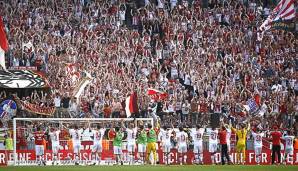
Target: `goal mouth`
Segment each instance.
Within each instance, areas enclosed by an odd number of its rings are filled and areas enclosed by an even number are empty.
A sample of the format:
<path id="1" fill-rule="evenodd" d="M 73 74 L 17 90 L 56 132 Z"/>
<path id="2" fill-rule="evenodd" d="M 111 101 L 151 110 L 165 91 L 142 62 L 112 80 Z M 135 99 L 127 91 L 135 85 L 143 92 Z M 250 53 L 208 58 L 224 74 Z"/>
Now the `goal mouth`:
<path id="1" fill-rule="evenodd" d="M 13 118 L 13 150 L 5 154 L 6 164 L 15 166 L 32 165 L 37 165 L 34 138 L 33 134 L 37 129 L 38 126 L 42 131 L 48 133 L 52 131 L 60 130 L 59 138 L 59 147 L 57 156 L 58 156 L 60 164 L 65 165 L 70 165 L 74 164 L 72 160 L 75 156 L 68 144 L 71 140 L 69 133 L 69 129 L 77 128 L 84 131 L 81 137 L 81 142 L 79 158 L 81 163 L 87 164 L 92 159 L 91 152 L 92 154 L 93 140 L 91 134 L 92 130 L 104 128 L 105 130 L 104 136 L 101 142 L 102 146 L 102 156 L 106 160 L 104 161 L 110 163 L 113 159 L 113 131 L 115 127 L 123 128 L 130 128 L 133 124 L 135 128 L 143 124 L 146 128 L 148 124 L 154 125 L 154 118 Z M 48 134 L 46 134 L 44 152 L 44 159 L 48 162 L 52 162 L 54 156 L 51 141 Z M 124 139 L 123 144 L 128 144 Z M 126 152 L 126 147 L 122 150 Z"/>

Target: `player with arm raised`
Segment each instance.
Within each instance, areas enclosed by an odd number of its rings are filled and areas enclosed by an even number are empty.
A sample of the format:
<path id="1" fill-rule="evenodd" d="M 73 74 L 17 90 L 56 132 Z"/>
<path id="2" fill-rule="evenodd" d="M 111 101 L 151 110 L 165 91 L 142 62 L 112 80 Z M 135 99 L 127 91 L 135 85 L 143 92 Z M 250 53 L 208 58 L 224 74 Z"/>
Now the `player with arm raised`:
<path id="1" fill-rule="evenodd" d="M 232 127 L 232 131 L 236 133 L 238 139 L 237 142 L 236 146 L 237 158 L 237 162 L 241 161 L 240 162 L 240 164 L 244 164 L 246 160 L 246 141 L 247 133 L 250 128 L 250 124 L 248 122 L 248 126 L 246 128 L 245 124 L 241 124 L 240 127 L 240 129 L 236 129 Z M 241 160 L 241 155 L 243 156 L 243 160 Z"/>
<path id="2" fill-rule="evenodd" d="M 36 159 L 38 163 L 38 165 L 42 165 L 40 164 L 46 165 L 46 163 L 44 157 L 44 149 L 45 151 L 43 143 L 45 138 L 45 132 L 41 130 L 41 128 L 39 125 L 36 132 L 34 132 L 35 146 Z"/>
<path id="3" fill-rule="evenodd" d="M 138 149 L 139 157 L 140 157 L 142 161 L 141 162 L 143 165 L 145 162 L 146 151 L 147 141 L 147 135 L 143 125 L 140 125 L 139 128 L 137 136 Z"/>
<path id="4" fill-rule="evenodd" d="M 98 123 L 95 128 L 92 131 L 91 129 L 92 134 L 91 134 L 92 136 L 91 137 L 93 140 L 92 155 L 93 165 L 96 165 L 96 163 L 100 164 L 101 162 L 102 145 L 103 136 L 104 136 L 106 129 L 101 127 L 100 123 L 99 125 Z"/>
<path id="5" fill-rule="evenodd" d="M 52 159 L 53 157 L 52 165 L 59 164 L 58 154 L 60 147 L 60 140 L 59 138 L 60 132 L 61 131 L 53 127 L 49 128 L 50 131 L 49 134 L 51 140 L 52 148 Z"/>
<path id="6" fill-rule="evenodd" d="M 163 129 L 161 129 L 159 133 L 158 138 L 161 143 L 161 145 L 164 157 L 164 162 L 165 164 L 169 165 L 170 156 L 169 153 L 170 155 L 171 145 L 171 141 L 172 131 L 165 125 L 164 124 Z"/>
<path id="7" fill-rule="evenodd" d="M 212 164 L 217 164 L 216 160 L 215 159 L 215 155 L 217 151 L 218 145 L 218 131 L 215 127 L 211 127 L 213 128 L 209 131 L 209 151 L 211 155 L 211 158 Z"/>
<path id="8" fill-rule="evenodd" d="M 221 127 L 218 134 L 220 146 L 221 146 L 221 161 L 222 165 L 226 165 L 225 164 L 227 160 L 228 164 L 231 164 L 231 162 L 228 150 L 227 138 L 228 134 L 227 129 L 224 125 L 223 121 L 220 126 Z"/>
<path id="9" fill-rule="evenodd" d="M 184 162 L 187 162 L 185 161 L 184 160 L 184 156 L 185 156 L 187 151 L 188 135 L 184 130 L 182 126 L 180 128 L 179 126 L 179 131 L 180 132 L 176 133 L 176 138 L 178 146 L 178 158 L 181 166 Z"/>
<path id="10" fill-rule="evenodd" d="M 123 165 L 122 156 L 122 143 L 124 135 L 120 127 L 115 127 L 116 136 L 115 137 L 113 141 L 114 154 L 116 159 L 116 164 L 118 165 L 120 161 L 121 165 Z"/>
<path id="11" fill-rule="evenodd" d="M 135 119 L 135 123 L 131 123 L 129 124 L 129 128 L 126 128 L 127 136 L 127 144 L 128 156 L 129 164 L 134 164 L 134 160 L 136 144 L 137 128 L 137 124 Z"/>
<path id="12" fill-rule="evenodd" d="M 270 133 L 272 144 L 272 152 L 271 159 L 272 165 L 276 164 L 279 165 L 281 162 L 281 149 L 280 142 L 281 144 L 282 133 L 278 130 L 278 126 L 274 126 L 273 129 L 275 129 L 271 132 Z M 278 161 L 278 163 L 276 163 L 275 157 L 277 153 Z"/>
<path id="13" fill-rule="evenodd" d="M 263 147 L 262 140 L 263 136 L 264 138 L 264 133 L 259 130 L 259 128 L 257 128 L 255 133 L 252 129 L 252 134 L 254 141 L 254 146 L 255 154 L 256 162 L 259 166 L 260 165 L 262 152 L 262 145 Z"/>
<path id="14" fill-rule="evenodd" d="M 290 159 L 293 159 L 294 147 L 293 145 L 295 137 L 294 137 L 292 132 L 291 131 L 287 131 L 287 136 L 286 134 L 283 138 L 285 142 L 285 153 L 284 162 L 282 163 L 286 164 L 287 162 L 287 158 L 289 162 L 291 164 L 293 164 L 293 161 L 290 161 Z"/>
<path id="15" fill-rule="evenodd" d="M 149 164 L 149 158 L 152 151 L 153 155 L 153 162 L 151 162 L 152 165 L 156 165 L 157 159 L 156 147 L 157 137 L 156 128 L 155 130 L 151 124 L 148 124 L 148 128 L 149 130 L 147 134 L 147 153 L 146 160 Z"/>
<path id="16" fill-rule="evenodd" d="M 230 153 L 231 147 L 231 136 L 232 132 L 231 127 L 232 127 L 231 122 L 229 125 L 227 124 L 224 125 L 226 129 L 226 134 L 227 132 L 226 136 L 227 146 L 228 153 Z"/>
<path id="17" fill-rule="evenodd" d="M 82 131 L 80 130 L 79 129 L 78 125 L 76 125 L 75 124 L 74 129 L 69 129 L 69 132 L 72 139 L 73 147 L 73 151 L 75 156 L 74 157 L 75 165 L 79 165 L 79 156 L 81 145 Z"/>
<path id="18" fill-rule="evenodd" d="M 191 134 L 194 144 L 194 148 L 193 150 L 195 158 L 195 164 L 203 164 L 203 136 L 205 131 L 205 127 L 201 127 L 200 125 L 197 125 L 195 130 L 194 131 L 193 130 Z"/>

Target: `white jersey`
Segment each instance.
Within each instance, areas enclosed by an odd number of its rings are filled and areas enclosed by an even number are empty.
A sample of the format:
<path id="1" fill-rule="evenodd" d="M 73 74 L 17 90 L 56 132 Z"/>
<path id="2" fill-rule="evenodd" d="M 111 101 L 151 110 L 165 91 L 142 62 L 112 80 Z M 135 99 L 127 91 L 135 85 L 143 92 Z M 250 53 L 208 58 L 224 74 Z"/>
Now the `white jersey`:
<path id="1" fill-rule="evenodd" d="M 81 137 L 82 131 L 80 130 L 70 129 L 69 132 L 72 138 L 73 143 L 76 144 L 81 142 Z"/>
<path id="2" fill-rule="evenodd" d="M 103 137 L 105 132 L 105 129 L 100 129 L 98 130 L 92 130 L 93 138 L 93 144 L 101 144 L 102 142 Z"/>
<path id="3" fill-rule="evenodd" d="M 230 141 L 232 131 L 230 130 L 232 129 L 228 128 L 226 129 L 227 135 L 226 133 L 227 144 L 230 144 L 231 140 Z"/>
<path id="4" fill-rule="evenodd" d="M 60 131 L 52 131 L 54 132 L 50 132 L 49 134 L 52 144 L 59 144 L 59 137 Z"/>
<path id="5" fill-rule="evenodd" d="M 167 144 L 167 145 L 171 144 L 171 130 L 167 130 L 161 129 L 158 137 L 164 145 Z"/>
<path id="6" fill-rule="evenodd" d="M 198 129 L 200 130 L 193 130 L 192 134 L 191 134 L 194 144 L 199 144 L 203 142 L 203 135 L 205 131 L 205 129 L 203 128 Z"/>
<path id="7" fill-rule="evenodd" d="M 293 147 L 293 142 L 295 137 L 293 136 L 288 136 L 288 135 L 284 137 L 285 142 L 285 146 L 287 146 L 284 148 L 288 149 L 292 149 Z"/>
<path id="8" fill-rule="evenodd" d="M 178 145 L 181 146 L 187 146 L 187 142 L 186 144 L 188 136 L 186 132 L 182 131 L 183 132 L 178 132 L 176 135 Z"/>
<path id="9" fill-rule="evenodd" d="M 218 142 L 218 130 L 210 130 L 209 133 L 210 134 L 209 137 L 209 143 L 211 144 L 212 143 L 217 144 Z"/>
<path id="10" fill-rule="evenodd" d="M 254 139 L 254 146 L 257 147 L 262 147 L 262 139 L 264 135 L 264 133 L 258 133 L 252 132 L 252 135 Z"/>
<path id="11" fill-rule="evenodd" d="M 130 129 L 128 128 L 126 129 L 127 133 L 127 142 L 131 144 L 135 144 L 136 143 L 137 129 L 137 128 Z"/>

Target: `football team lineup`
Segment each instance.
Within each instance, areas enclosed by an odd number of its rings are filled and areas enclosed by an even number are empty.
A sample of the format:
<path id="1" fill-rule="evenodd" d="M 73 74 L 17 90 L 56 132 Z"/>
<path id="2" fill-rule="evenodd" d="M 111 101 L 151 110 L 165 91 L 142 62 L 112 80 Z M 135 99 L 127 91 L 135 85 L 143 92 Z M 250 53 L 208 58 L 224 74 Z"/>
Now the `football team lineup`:
<path id="1" fill-rule="evenodd" d="M 277 128 L 271 131 L 270 135 L 278 139 L 273 141 L 287 140 L 283 151 L 276 151 L 277 156 L 273 157 L 273 150 L 263 148 L 263 139 L 264 133 L 259 130 L 250 130 L 250 125 L 241 125 L 235 129 L 232 125 L 223 124 L 222 122 L 220 129 L 212 128 L 208 128 L 199 125 L 195 128 L 190 128 L 186 129 L 182 127 L 177 128 L 164 126 L 160 127 L 160 123 L 154 123 L 152 118 L 134 119 L 115 119 L 112 121 L 105 121 L 108 119 L 97 119 L 91 121 L 87 119 L 58 119 L 50 118 L 46 119 L 36 118 L 14 118 L 14 124 L 21 121 L 26 122 L 39 122 L 32 127 L 34 131 L 31 138 L 35 149 L 17 149 L 12 153 L 4 153 L 0 151 L 1 161 L 4 160 L 10 165 L 22 166 L 51 165 L 57 165 L 73 167 L 73 165 L 87 166 L 96 165 L 134 165 L 161 165 L 194 165 L 226 164 L 257 165 L 268 165 L 273 164 L 296 165 L 298 162 L 297 152 L 292 149 L 293 143 L 293 139 L 291 135 L 281 135 Z M 239 142 L 245 144 L 248 132 L 254 138 L 254 146 L 253 150 L 239 147 Z M 231 138 L 232 134 L 239 134 L 235 148 L 231 149 Z M 62 143 L 63 132 L 67 134 L 69 139 L 66 143 Z M 14 136 L 16 139 L 19 130 L 16 130 Z M 69 125 L 69 121 L 74 122 Z M 275 160 L 271 160 L 272 156 Z M 17 159 L 15 163 L 13 159 Z M 16 140 L 14 144 L 16 147 Z"/>

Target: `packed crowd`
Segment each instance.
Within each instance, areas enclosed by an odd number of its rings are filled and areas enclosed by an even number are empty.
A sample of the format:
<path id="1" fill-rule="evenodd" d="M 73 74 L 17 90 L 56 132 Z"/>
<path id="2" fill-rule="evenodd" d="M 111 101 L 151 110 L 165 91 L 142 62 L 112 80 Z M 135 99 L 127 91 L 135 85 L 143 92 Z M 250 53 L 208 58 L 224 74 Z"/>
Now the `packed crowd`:
<path id="1" fill-rule="evenodd" d="M 55 1 L 51 0 L 33 1 L 14 1 L 2 2 L 5 26 L 7 30 L 10 47 L 10 64 L 14 66 L 35 66 L 46 72 L 53 91 L 52 96 L 53 100 L 52 105 L 58 108 L 55 116 L 62 117 L 125 117 L 125 113 L 123 101 L 133 91 L 138 91 L 139 117 L 148 117 L 148 107 L 152 100 L 146 93 L 148 88 L 154 88 L 168 93 L 168 99 L 158 102 L 157 115 L 163 120 L 177 121 L 177 124 L 194 124 L 202 122 L 208 119 L 210 113 L 223 113 L 226 117 L 236 121 L 247 118 L 249 114 L 243 117 L 241 106 L 256 95 L 260 95 L 261 99 L 260 108 L 256 115 L 260 114 L 259 119 L 252 119 L 255 125 L 262 127 L 271 127 L 274 123 L 286 127 L 295 125 L 297 131 L 298 124 L 293 122 L 298 109 L 297 98 L 298 89 L 297 78 L 298 46 L 297 39 L 292 33 L 279 30 L 272 30 L 266 33 L 261 40 L 257 31 L 262 22 L 270 13 L 273 4 L 263 3 L 253 0 L 210 0 L 206 3 L 200 0 L 146 0 L 142 1 L 122 0 L 103 0 L 97 1 L 85 0 L 81 1 L 75 0 Z M 80 73 L 81 78 L 84 72 L 90 73 L 93 78 L 91 83 L 85 89 L 80 99 L 74 99 L 71 94 L 77 82 L 70 77 L 66 66 L 74 63 L 74 70 Z M 26 43 L 25 49 L 22 43 Z"/>

